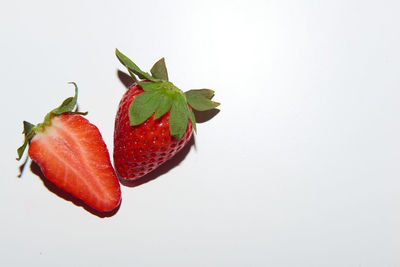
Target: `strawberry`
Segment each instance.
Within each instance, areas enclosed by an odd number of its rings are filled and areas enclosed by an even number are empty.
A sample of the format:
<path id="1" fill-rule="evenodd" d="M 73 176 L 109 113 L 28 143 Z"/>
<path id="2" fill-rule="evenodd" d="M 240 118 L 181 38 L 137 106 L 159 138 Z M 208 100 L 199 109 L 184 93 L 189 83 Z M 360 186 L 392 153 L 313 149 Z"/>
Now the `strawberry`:
<path id="1" fill-rule="evenodd" d="M 189 142 L 194 129 L 196 132 L 196 123 L 193 109 L 200 111 L 213 109 L 220 104 L 211 100 L 214 95 L 214 91 L 207 89 L 190 90 L 184 93 L 177 87 L 169 81 L 164 58 L 157 61 L 151 69 L 151 74 L 143 71 L 134 63 L 117 49 L 116 56 L 127 69 L 135 83 L 130 86 L 120 101 L 115 121 L 114 138 L 114 163 L 117 174 L 121 178 L 129 180 L 138 179 L 155 169 L 178 153 Z"/>
<path id="2" fill-rule="evenodd" d="M 29 145 L 28 154 L 30 158 L 38 164 L 44 176 L 57 186 L 78 198 L 92 208 L 100 212 L 112 211 L 118 207 L 121 199 L 121 193 L 118 180 L 110 161 L 110 157 L 107 148 L 97 127 L 82 116 L 87 114 L 73 111 L 76 104 L 77 96 L 77 88 L 74 82 L 75 89 L 75 96 L 66 99 L 58 108 L 54 109 L 46 115 L 44 122 L 36 125 L 36 126 L 24 121 L 24 126 L 25 142 L 18 150 L 18 156 L 17 160 L 20 160 L 27 146 Z"/>

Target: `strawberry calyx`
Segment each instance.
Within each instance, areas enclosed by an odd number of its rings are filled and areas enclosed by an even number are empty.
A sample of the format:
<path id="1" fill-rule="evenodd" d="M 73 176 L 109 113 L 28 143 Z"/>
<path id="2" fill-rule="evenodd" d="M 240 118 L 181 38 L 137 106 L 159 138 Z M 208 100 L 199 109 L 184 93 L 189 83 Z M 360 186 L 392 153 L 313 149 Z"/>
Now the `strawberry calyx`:
<path id="1" fill-rule="evenodd" d="M 51 125 L 51 121 L 53 117 L 66 113 L 69 113 L 83 115 L 85 115 L 89 112 L 83 112 L 73 111 L 76 105 L 77 101 L 78 88 L 75 82 L 68 82 L 74 85 L 75 89 L 75 93 L 74 97 L 70 97 L 64 100 L 60 106 L 52 110 L 48 113 L 46 115 L 43 122 L 36 125 L 30 123 L 26 121 L 23 121 L 23 125 L 24 129 L 22 133 L 26 136 L 25 137 L 23 145 L 17 149 L 18 157 L 15 159 L 20 160 L 24 152 L 30 141 L 37 133 L 42 132 Z"/>
<path id="2" fill-rule="evenodd" d="M 144 92 L 136 96 L 129 107 L 129 120 L 132 127 L 143 123 L 154 114 L 154 119 L 157 119 L 169 112 L 169 127 L 170 133 L 174 138 L 181 139 L 185 132 L 189 121 L 191 122 L 195 131 L 197 132 L 195 116 L 192 109 L 203 111 L 214 109 L 221 104 L 211 100 L 214 95 L 214 91 L 209 89 L 195 89 L 184 92 L 169 81 L 168 74 L 164 58 L 162 58 L 155 63 L 151 69 L 150 73 L 142 71 L 133 61 L 116 49 L 116 55 L 119 60 L 127 69 L 132 78 L 144 91 Z"/>

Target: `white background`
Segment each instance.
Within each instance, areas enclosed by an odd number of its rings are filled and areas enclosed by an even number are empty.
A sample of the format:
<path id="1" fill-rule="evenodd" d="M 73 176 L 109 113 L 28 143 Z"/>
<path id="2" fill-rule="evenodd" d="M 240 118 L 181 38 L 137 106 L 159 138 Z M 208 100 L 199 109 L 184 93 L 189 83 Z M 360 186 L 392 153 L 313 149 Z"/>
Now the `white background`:
<path id="1" fill-rule="evenodd" d="M 396 1 L 216 1 L 50 1 L 2 1 L 0 15 L 0 62 L 2 105 L 0 204 L 0 266 L 400 266 L 400 140 L 400 74 L 400 3 Z M 98 126 L 111 153 L 114 117 L 118 103 L 125 89 L 117 74 L 118 69 L 123 69 L 113 53 L 116 46 L 147 71 L 159 57 L 165 56 L 171 81 L 184 90 L 195 88 L 213 88 L 216 92 L 215 100 L 221 102 L 220 111 L 212 120 L 199 124 L 195 143 L 172 169 L 155 179 L 138 187 L 122 186 L 123 200 L 120 209 L 113 216 L 101 218 L 49 191 L 38 176 L 32 173 L 29 162 L 21 178 L 17 178 L 20 163 L 15 160 L 17 147 L 22 143 L 22 121 L 41 122 L 45 114 L 73 94 L 73 87 L 66 82 L 76 81 L 80 89 L 78 100 L 80 109 L 89 111 L 87 118 Z"/>

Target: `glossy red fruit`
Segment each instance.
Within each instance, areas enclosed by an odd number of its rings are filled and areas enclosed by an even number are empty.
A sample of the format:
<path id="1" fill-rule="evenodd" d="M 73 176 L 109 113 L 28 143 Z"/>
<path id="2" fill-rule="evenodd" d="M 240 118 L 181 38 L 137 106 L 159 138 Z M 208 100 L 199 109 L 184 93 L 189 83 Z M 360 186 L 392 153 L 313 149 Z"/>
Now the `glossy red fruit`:
<path id="1" fill-rule="evenodd" d="M 68 192 L 85 203 L 92 208 L 100 212 L 106 212 L 114 210 L 119 206 L 121 199 L 121 194 L 119 182 L 112 166 L 107 148 L 97 127 L 83 117 L 84 113 L 76 112 L 72 111 L 76 104 L 77 94 L 77 89 L 75 85 L 75 96 L 67 99 L 57 108 L 48 113 L 45 118 L 43 123 L 36 124 L 36 126 L 24 121 L 25 143 L 18 149 L 19 161 L 29 143 L 28 156 L 37 163 L 45 177 L 60 188 Z"/>
<path id="2" fill-rule="evenodd" d="M 116 55 L 123 65 L 127 67 L 128 71 L 135 82 L 126 92 L 120 102 L 115 120 L 114 141 L 114 163 L 117 173 L 121 178 L 135 180 L 147 174 L 174 156 L 187 144 L 196 128 L 195 118 L 192 108 L 201 111 L 212 109 L 220 104 L 211 100 L 215 92 L 208 89 L 190 90 L 184 93 L 169 81 L 164 59 L 157 61 L 151 69 L 151 74 L 143 71 L 120 51 L 116 50 Z"/>
<path id="3" fill-rule="evenodd" d="M 120 102 L 115 121 L 114 136 L 114 163 L 116 170 L 120 177 L 127 179 L 137 179 L 147 174 L 172 157 L 182 149 L 191 138 L 193 131 L 193 126 L 189 120 L 187 128 L 182 138 L 178 139 L 171 136 L 169 129 L 169 112 L 154 121 L 154 114 L 142 124 L 135 126 L 130 126 L 129 118 L 128 114 L 130 105 L 136 96 L 144 92 L 142 88 L 138 85 L 134 83 L 126 92 Z"/>

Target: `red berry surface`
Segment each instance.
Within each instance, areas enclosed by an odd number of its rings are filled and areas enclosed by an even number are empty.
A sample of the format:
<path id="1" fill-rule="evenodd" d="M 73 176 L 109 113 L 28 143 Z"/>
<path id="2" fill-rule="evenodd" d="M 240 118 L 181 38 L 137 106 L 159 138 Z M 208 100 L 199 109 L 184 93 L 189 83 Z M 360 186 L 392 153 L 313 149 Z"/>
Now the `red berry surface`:
<path id="1" fill-rule="evenodd" d="M 121 99 L 115 120 L 114 139 L 114 164 L 118 175 L 123 179 L 134 180 L 142 177 L 156 168 L 174 156 L 187 144 L 196 128 L 195 116 L 192 109 L 203 111 L 213 109 L 220 104 L 211 100 L 215 92 L 209 89 L 197 89 L 184 92 L 170 82 L 163 57 L 154 64 L 149 73 L 143 71 L 133 62 L 117 49 L 116 56 L 127 69 L 135 83 L 129 87 Z"/>
<path id="2" fill-rule="evenodd" d="M 193 129 L 191 122 L 188 119 L 188 126 L 182 138 L 178 139 L 171 136 L 169 128 L 169 112 L 154 121 L 154 114 L 142 124 L 135 126 L 130 126 L 128 113 L 130 105 L 136 96 L 144 92 L 139 85 L 133 84 L 126 92 L 120 102 L 115 121 L 114 136 L 114 163 L 116 170 L 120 177 L 127 179 L 137 179 L 147 174 L 172 157 L 181 150 L 190 139 L 192 135 Z"/>

